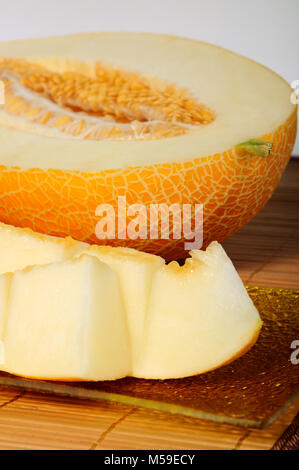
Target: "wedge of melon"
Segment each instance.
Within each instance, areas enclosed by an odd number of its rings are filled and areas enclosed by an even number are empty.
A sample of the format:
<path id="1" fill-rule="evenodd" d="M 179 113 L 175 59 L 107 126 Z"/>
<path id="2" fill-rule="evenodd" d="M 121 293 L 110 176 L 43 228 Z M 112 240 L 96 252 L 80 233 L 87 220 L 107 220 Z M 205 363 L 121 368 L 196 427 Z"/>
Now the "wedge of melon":
<path id="1" fill-rule="evenodd" d="M 152 34 L 104 33 L 77 35 L 0 43 L 0 78 L 5 88 L 5 102 L 0 108 L 0 184 L 2 189 L 0 201 L 0 217 L 2 221 L 54 235 L 71 235 L 75 238 L 101 244 L 95 234 L 97 206 L 102 203 L 111 204 L 116 213 L 116 225 L 118 221 L 117 204 L 118 196 L 126 196 L 128 205 L 137 203 L 144 204 L 148 212 L 150 204 L 204 203 L 204 245 L 215 239 L 220 241 L 237 230 L 255 215 L 271 196 L 289 159 L 296 136 L 296 106 L 289 100 L 292 90 L 286 82 L 274 73 L 257 63 L 215 46 L 192 40 Z M 108 240 L 110 244 L 121 244 L 163 255 L 168 259 L 182 257 L 184 253 L 184 237 L 172 239 L 172 224 L 169 240 L 145 238 Z"/>
<path id="2" fill-rule="evenodd" d="M 76 241 L 69 237 L 64 239 L 56 237 L 42 235 L 38 233 L 34 232 L 30 229 L 23 229 L 0 223 L 0 248 L 1 252 L 0 259 L 0 274 L 21 269 L 31 265 L 40 265 L 72 258 L 77 252 L 81 252 L 87 245 L 85 243 Z"/>
<path id="3" fill-rule="evenodd" d="M 2 341 L 4 345 L 4 365 L 2 369 L 12 373 L 24 376 L 62 380 L 98 380 L 115 379 L 129 374 L 131 370 L 131 357 L 125 315 L 119 292 L 117 276 L 109 267 L 95 258 L 85 255 L 78 259 L 29 268 L 16 272 L 11 281 L 8 308 L 6 314 L 5 327 Z"/>
<path id="4" fill-rule="evenodd" d="M 78 243 L 72 259 L 54 261 L 40 266 L 33 266 L 27 253 L 26 261 L 31 267 L 0 275 L 0 369 L 16 374 L 30 377 L 61 380 L 110 380 L 128 376 L 162 379 L 187 376 L 205 372 L 231 361 L 246 352 L 256 341 L 262 323 L 258 313 L 231 262 L 220 245 L 215 241 L 205 251 L 193 250 L 183 266 L 175 262 L 166 265 L 162 258 L 132 249 L 94 246 Z M 32 260 L 41 248 L 35 244 L 36 234 L 26 231 L 27 242 L 31 249 Z M 39 235 L 39 239 L 43 241 L 45 249 L 51 251 L 51 237 Z M 24 261 L 20 246 L 15 253 Z M 10 255 L 16 264 L 15 254 L 10 246 Z M 18 245 L 19 241 L 17 235 L 14 242 Z M 0 249 L 3 240 L 0 235 Z"/>
<path id="5" fill-rule="evenodd" d="M 245 353 L 255 342 L 262 324 L 259 314 L 241 281 L 232 263 L 220 245 L 214 241 L 205 252 L 197 250 L 191 252 L 192 257 L 188 259 L 182 268 L 175 261 L 157 269 L 154 275 L 147 313 L 143 347 L 134 369 L 134 375 L 138 377 L 166 379 L 164 378 L 177 378 L 205 372 L 227 363 Z"/>
<path id="6" fill-rule="evenodd" d="M 75 241 L 71 237 L 61 238 L 43 235 L 26 228 L 24 229 L 0 223 L 0 245 L 1 249 L 0 264 L 0 274 L 13 271 L 37 264 L 45 264 L 72 258 L 76 253 L 80 252 L 87 246 L 86 243 Z"/>
<path id="7" fill-rule="evenodd" d="M 138 360 L 144 337 L 144 327 L 147 314 L 147 308 L 153 276 L 158 267 L 165 264 L 164 258 L 135 250 L 130 248 L 102 246 L 92 245 L 82 252 L 96 257 L 101 261 L 107 264 L 114 270 L 118 277 L 120 284 L 120 288 L 126 312 L 131 344 L 133 363 Z M 77 256 L 81 255 L 80 251 Z"/>
<path id="8" fill-rule="evenodd" d="M 7 274 L 0 275 L 0 370 L 5 363 L 5 355 L 4 338 L 6 327 L 6 323 L 8 304 L 9 299 L 10 287 L 12 276 L 13 275 L 9 273 L 5 273 Z"/>

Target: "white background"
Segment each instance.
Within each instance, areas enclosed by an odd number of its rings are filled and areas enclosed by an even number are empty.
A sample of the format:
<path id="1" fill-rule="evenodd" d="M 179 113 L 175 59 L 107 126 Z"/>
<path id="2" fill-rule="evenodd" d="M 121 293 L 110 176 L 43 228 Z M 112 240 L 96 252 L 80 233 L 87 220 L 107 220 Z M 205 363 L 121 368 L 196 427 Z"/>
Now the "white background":
<path id="1" fill-rule="evenodd" d="M 299 78 L 299 0 L 48 0 L 0 0 L 0 40 L 6 40 L 90 31 L 122 31 L 155 32 L 180 35 L 202 40 L 226 47 L 256 60 L 273 69 L 290 82 Z M 299 156 L 299 138 L 294 152 Z M 221 77 L 219 77 L 219 86 L 221 86 Z"/>

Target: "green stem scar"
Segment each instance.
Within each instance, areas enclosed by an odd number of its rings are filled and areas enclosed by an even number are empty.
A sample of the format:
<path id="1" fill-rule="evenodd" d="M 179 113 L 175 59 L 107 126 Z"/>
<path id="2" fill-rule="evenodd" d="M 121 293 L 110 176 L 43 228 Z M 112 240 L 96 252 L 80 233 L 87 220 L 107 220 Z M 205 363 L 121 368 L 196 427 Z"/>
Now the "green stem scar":
<path id="1" fill-rule="evenodd" d="M 272 142 L 260 140 L 258 139 L 251 139 L 247 141 L 236 145 L 236 149 L 237 148 L 247 151 L 248 153 L 263 157 L 268 157 L 270 154 L 273 144 Z"/>

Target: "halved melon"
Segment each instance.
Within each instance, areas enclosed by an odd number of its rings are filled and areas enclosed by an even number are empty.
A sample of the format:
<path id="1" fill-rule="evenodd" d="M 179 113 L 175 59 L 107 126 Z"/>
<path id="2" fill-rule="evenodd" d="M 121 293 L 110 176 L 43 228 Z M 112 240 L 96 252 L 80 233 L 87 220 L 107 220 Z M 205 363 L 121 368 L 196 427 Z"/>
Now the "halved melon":
<path id="1" fill-rule="evenodd" d="M 259 64 L 226 50 L 202 42 L 160 35 L 121 33 L 101 33 L 0 43 L 0 78 L 5 86 L 6 99 L 0 110 L 0 183 L 1 187 L 0 216 L 2 221 L 32 228 L 38 231 L 55 235 L 71 235 L 75 238 L 96 243 L 104 243 L 95 236 L 95 226 L 99 219 L 94 213 L 100 203 L 111 204 L 117 214 L 117 196 L 126 196 L 127 204 L 142 203 L 149 210 L 150 204 L 204 203 L 204 245 L 215 239 L 220 241 L 240 228 L 260 210 L 272 194 L 289 159 L 296 136 L 296 106 L 290 102 L 291 88 L 283 79 Z M 173 239 L 170 226 L 170 240 L 151 239 L 149 235 L 141 239 L 110 239 L 108 244 L 125 245 L 160 254 L 168 259 L 184 255 L 184 233 L 180 239 Z"/>

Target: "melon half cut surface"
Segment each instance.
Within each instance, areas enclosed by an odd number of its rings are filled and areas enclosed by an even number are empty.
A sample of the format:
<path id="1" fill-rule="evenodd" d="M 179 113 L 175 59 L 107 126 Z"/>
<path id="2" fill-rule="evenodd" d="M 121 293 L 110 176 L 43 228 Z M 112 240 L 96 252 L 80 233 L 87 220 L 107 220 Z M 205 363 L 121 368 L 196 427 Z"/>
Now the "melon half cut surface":
<path id="1" fill-rule="evenodd" d="M 198 41 L 161 35 L 126 33 L 95 33 L 0 43 L 0 78 L 5 94 L 4 103 L 0 107 L 0 182 L 2 190 L 0 201 L 0 217 L 3 222 L 29 227 L 40 232 L 60 236 L 70 235 L 83 241 L 102 243 L 95 235 L 96 209 L 100 203 L 110 204 L 117 214 L 118 196 L 126 196 L 127 205 L 142 203 L 148 211 L 151 204 L 204 204 L 204 246 L 216 239 L 221 241 L 241 227 L 260 210 L 272 194 L 289 159 L 295 139 L 297 106 L 291 103 L 291 88 L 282 78 L 263 66 L 227 50 Z M 184 257 L 184 235 L 173 240 L 171 224 L 169 240 L 134 237 L 125 239 L 126 246 L 157 254 L 170 259 Z M 109 244 L 119 245 L 125 242 L 117 239 L 109 240 Z"/>
<path id="2" fill-rule="evenodd" d="M 228 363 L 246 352 L 255 342 L 262 324 L 259 314 L 247 293 L 233 265 L 220 244 L 214 242 L 205 251 L 193 250 L 183 266 L 175 262 L 168 264 L 160 257 L 126 248 L 90 246 L 74 241 L 77 246 L 70 258 L 48 260 L 46 264 L 35 265 L 27 259 L 28 267 L 0 275 L 0 369 L 21 376 L 54 380 L 112 380 L 127 376 L 158 379 L 177 378 L 202 373 Z M 26 231 L 33 259 L 41 248 L 35 242 L 36 235 Z M 15 244 L 24 239 L 24 231 L 10 227 L 15 239 Z M 44 241 L 45 250 L 53 243 L 52 237 L 39 235 Z M 25 262 L 21 255 L 10 249 L 11 267 L 18 256 Z M 0 232 L 0 250 L 3 238 Z"/>

